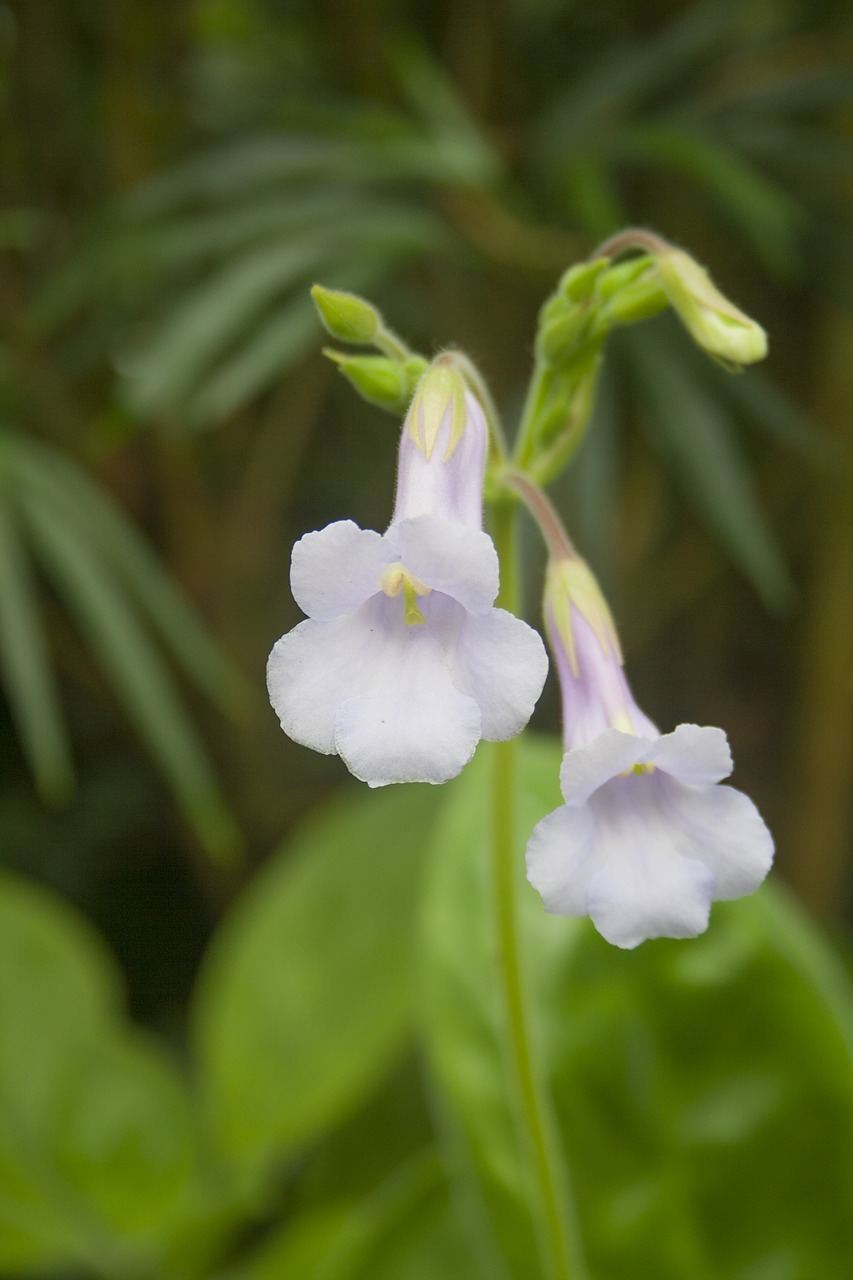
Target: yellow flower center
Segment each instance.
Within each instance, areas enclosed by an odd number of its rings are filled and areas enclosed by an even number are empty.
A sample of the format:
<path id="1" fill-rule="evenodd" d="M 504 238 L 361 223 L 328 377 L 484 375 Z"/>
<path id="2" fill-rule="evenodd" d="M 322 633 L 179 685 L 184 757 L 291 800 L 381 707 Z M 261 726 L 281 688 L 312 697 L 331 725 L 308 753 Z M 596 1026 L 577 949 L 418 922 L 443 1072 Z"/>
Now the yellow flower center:
<path id="1" fill-rule="evenodd" d="M 390 598 L 403 594 L 404 602 L 404 615 L 406 624 L 410 626 L 423 624 L 425 619 L 417 603 L 417 598 L 425 596 L 430 593 L 431 589 L 408 571 L 402 563 L 398 562 L 387 566 L 380 579 L 380 585 L 383 592 Z"/>

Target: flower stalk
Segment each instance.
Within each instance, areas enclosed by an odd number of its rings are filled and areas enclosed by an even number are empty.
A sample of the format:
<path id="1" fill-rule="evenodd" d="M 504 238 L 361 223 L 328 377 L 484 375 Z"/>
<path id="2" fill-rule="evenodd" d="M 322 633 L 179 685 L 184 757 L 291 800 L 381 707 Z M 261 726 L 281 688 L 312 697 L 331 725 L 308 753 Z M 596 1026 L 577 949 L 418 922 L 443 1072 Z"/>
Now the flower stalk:
<path id="1" fill-rule="evenodd" d="M 514 740 L 494 744 L 492 749 L 490 863 L 493 902 L 498 943 L 498 960 L 507 1057 L 515 1096 L 517 1121 L 529 1164 L 532 1183 L 531 1196 L 544 1275 L 550 1280 L 585 1280 L 586 1272 L 563 1151 L 545 1092 L 533 1056 L 525 994 L 520 947 L 515 864 L 517 819 L 517 746 Z M 494 507 L 492 530 L 501 568 L 500 605 L 511 610 L 517 607 L 516 503 L 504 500 Z"/>

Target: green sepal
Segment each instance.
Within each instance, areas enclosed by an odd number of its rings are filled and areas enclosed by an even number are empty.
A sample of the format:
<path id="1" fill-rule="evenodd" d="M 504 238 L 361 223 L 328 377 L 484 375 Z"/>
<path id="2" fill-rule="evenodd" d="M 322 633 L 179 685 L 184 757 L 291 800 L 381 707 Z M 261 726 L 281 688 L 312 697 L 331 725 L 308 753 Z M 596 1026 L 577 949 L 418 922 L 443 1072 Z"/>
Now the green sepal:
<path id="1" fill-rule="evenodd" d="M 638 323 L 655 316 L 667 308 L 669 304 L 669 298 L 657 274 L 650 272 L 625 285 L 612 295 L 600 309 L 601 320 L 608 327 Z"/>

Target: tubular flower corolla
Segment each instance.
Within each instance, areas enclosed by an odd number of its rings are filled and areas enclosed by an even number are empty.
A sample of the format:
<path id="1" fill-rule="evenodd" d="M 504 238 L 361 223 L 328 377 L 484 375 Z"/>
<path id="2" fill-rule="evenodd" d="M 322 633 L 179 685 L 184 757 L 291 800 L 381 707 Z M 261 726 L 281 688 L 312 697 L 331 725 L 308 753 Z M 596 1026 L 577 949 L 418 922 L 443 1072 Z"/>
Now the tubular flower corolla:
<path id="1" fill-rule="evenodd" d="M 480 405 L 449 369 L 435 369 L 436 376 L 423 394 L 417 392 L 401 435 L 396 501 L 390 526 L 383 535 L 342 520 L 301 538 L 292 550 L 291 585 L 295 600 L 308 617 L 276 643 L 267 666 L 270 698 L 285 731 L 293 740 L 326 754 L 339 754 L 352 773 L 373 787 L 399 782 L 443 783 L 459 773 L 472 756 L 478 741 L 511 739 L 526 725 L 544 683 L 548 662 L 541 639 L 527 624 L 493 605 L 499 586 L 497 554 L 482 526 L 482 493 L 488 434 Z"/>
<path id="2" fill-rule="evenodd" d="M 564 803 L 536 826 L 527 847 L 528 876 L 549 913 L 590 918 L 606 940 L 627 949 L 653 937 L 691 938 L 706 930 L 712 901 L 736 898 L 754 891 L 766 876 L 773 859 L 773 839 L 752 801 L 738 790 L 720 784 L 733 768 L 726 736 L 721 729 L 685 724 L 662 736 L 636 704 L 624 675 L 618 643 L 607 605 L 585 563 L 574 557 L 551 564 L 546 591 L 546 625 L 557 663 L 563 699 L 565 753 L 560 778 Z"/>

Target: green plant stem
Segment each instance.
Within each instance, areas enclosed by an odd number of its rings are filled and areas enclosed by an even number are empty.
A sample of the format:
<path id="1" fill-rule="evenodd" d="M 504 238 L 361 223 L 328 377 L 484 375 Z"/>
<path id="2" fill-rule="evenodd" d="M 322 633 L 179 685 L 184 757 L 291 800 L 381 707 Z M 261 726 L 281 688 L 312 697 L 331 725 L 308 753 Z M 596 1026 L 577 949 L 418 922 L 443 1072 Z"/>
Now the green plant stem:
<path id="1" fill-rule="evenodd" d="M 492 888 L 497 927 L 499 976 L 504 1013 L 507 1057 L 516 1096 L 516 1115 L 530 1164 L 532 1197 L 544 1274 L 550 1280 L 585 1280 L 586 1272 L 575 1227 L 575 1216 L 568 1192 L 568 1180 L 548 1100 L 538 1078 L 533 1059 L 521 964 L 514 858 L 516 853 L 517 741 L 511 740 L 493 745 L 491 855 Z M 493 531 L 501 565 L 501 605 L 514 609 L 518 594 L 515 546 L 516 503 L 505 502 L 495 505 Z"/>
<path id="2" fill-rule="evenodd" d="M 525 469 L 529 462 L 533 451 L 533 443 L 532 432 L 534 424 L 540 415 L 550 393 L 554 377 L 554 372 L 541 364 L 537 364 L 530 382 L 527 396 L 522 415 L 515 447 L 514 458 L 515 465 L 520 469 Z"/>

